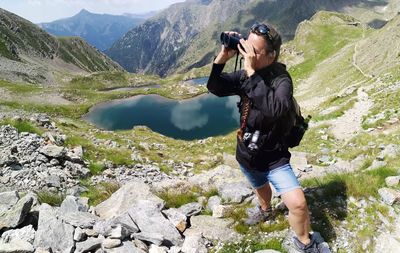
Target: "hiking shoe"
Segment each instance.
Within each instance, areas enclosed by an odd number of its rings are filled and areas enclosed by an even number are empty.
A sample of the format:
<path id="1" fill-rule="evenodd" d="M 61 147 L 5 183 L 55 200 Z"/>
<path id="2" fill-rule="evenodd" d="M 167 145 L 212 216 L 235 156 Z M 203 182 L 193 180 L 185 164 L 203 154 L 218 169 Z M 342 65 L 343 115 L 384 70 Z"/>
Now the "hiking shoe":
<path id="1" fill-rule="evenodd" d="M 271 218 L 272 218 L 273 211 L 272 207 L 271 207 L 264 211 L 265 210 L 262 210 L 261 206 L 257 205 L 255 207 L 251 208 L 249 208 L 246 210 L 247 218 L 245 222 L 246 225 L 254 225 L 260 222 L 263 222 Z"/>
<path id="2" fill-rule="evenodd" d="M 297 237 L 293 237 L 293 240 L 295 248 L 300 252 L 305 253 L 331 253 L 331 252 L 327 243 L 322 241 L 321 242 L 317 242 L 313 236 L 313 235 L 310 234 L 310 243 L 306 245 L 301 242 Z"/>

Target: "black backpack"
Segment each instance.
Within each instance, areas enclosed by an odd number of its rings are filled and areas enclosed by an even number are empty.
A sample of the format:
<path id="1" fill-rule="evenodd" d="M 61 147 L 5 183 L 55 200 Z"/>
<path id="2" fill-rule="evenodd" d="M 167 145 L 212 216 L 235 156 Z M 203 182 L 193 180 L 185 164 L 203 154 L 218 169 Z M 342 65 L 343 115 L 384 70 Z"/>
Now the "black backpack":
<path id="1" fill-rule="evenodd" d="M 283 139 L 284 143 L 287 147 L 291 148 L 295 147 L 299 145 L 305 133 L 308 128 L 308 123 L 312 116 L 308 115 L 306 119 L 301 115 L 300 107 L 294 97 L 292 97 L 293 101 L 293 108 L 290 114 L 291 118 L 290 122 L 292 123 L 291 127 L 290 125 L 287 132 L 284 136 Z"/>
<path id="2" fill-rule="evenodd" d="M 282 144 L 290 149 L 299 145 L 304 135 L 308 128 L 308 124 L 311 117 L 309 114 L 306 119 L 302 116 L 301 112 L 300 107 L 293 95 L 292 97 L 292 108 L 289 114 L 288 120 L 287 122 L 291 125 L 286 125 L 285 132 L 283 135 Z M 276 84 L 272 81 L 271 87 L 276 90 Z M 288 77 L 292 80 L 289 74 L 285 73 L 284 75 Z"/>

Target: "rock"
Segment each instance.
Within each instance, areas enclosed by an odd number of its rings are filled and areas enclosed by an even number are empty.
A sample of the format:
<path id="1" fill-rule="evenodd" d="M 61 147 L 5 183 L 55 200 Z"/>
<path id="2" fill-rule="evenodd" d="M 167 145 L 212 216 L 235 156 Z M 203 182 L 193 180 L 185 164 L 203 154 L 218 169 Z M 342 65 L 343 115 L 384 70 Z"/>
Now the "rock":
<path id="1" fill-rule="evenodd" d="M 109 234 L 109 238 L 112 239 L 120 239 L 122 240 L 130 235 L 130 233 L 123 227 L 119 224 L 116 227 L 112 228 L 112 229 Z"/>
<path id="2" fill-rule="evenodd" d="M 26 215 L 28 214 L 33 203 L 33 199 L 32 195 L 29 194 L 18 200 L 18 202 L 14 205 L 7 211 L 0 216 L 0 231 L 4 228 L 14 228 L 21 224 L 24 220 Z"/>
<path id="3" fill-rule="evenodd" d="M 211 216 L 205 215 L 195 216 L 191 217 L 190 221 L 191 223 L 191 227 L 187 229 L 184 233 L 185 236 L 198 235 L 203 235 L 206 239 L 211 240 L 216 240 L 224 242 L 232 242 L 240 239 L 241 235 L 240 235 L 230 228 L 234 221 L 233 219 L 219 219 Z"/>
<path id="4" fill-rule="evenodd" d="M 139 231 L 139 229 L 130 216 L 127 212 L 123 214 L 108 221 L 111 225 L 111 227 L 115 227 L 119 225 L 120 225 L 130 234 L 135 233 Z"/>
<path id="5" fill-rule="evenodd" d="M 102 243 L 102 247 L 106 248 L 104 249 L 109 249 L 117 247 L 121 245 L 122 243 L 120 239 L 110 239 L 109 238 L 105 239 Z"/>
<path id="6" fill-rule="evenodd" d="M 207 209 L 209 210 L 213 210 L 214 206 L 220 205 L 222 201 L 220 197 L 218 196 L 211 196 L 208 201 L 207 204 Z"/>
<path id="7" fill-rule="evenodd" d="M 90 170 L 82 165 L 80 164 L 74 163 L 69 161 L 65 161 L 64 164 L 64 170 L 68 171 L 73 177 L 80 177 L 85 178 L 90 174 Z"/>
<path id="8" fill-rule="evenodd" d="M 0 195 L 0 216 L 8 210 L 18 202 L 19 198 L 17 191 L 13 191 L 9 192 L 1 192 Z"/>
<path id="9" fill-rule="evenodd" d="M 39 217 L 38 228 L 36 232 L 34 244 L 35 248 L 40 247 L 47 247 L 51 248 L 53 252 L 56 251 L 64 251 L 69 249 L 71 250 L 74 246 L 74 242 L 73 237 L 74 229 L 71 225 L 63 223 L 57 217 L 57 209 L 52 207 L 47 204 L 41 204 L 39 211 Z"/>
<path id="10" fill-rule="evenodd" d="M 77 241 L 78 242 L 86 240 L 87 236 L 84 231 L 84 230 L 79 227 L 77 227 L 76 229 L 75 227 L 74 238 L 73 236 L 74 241 Z"/>
<path id="11" fill-rule="evenodd" d="M 144 251 L 136 247 L 134 243 L 130 241 L 127 241 L 123 242 L 122 246 L 117 247 L 115 248 L 109 249 L 108 248 L 107 253 L 146 253 L 146 251 Z"/>
<path id="12" fill-rule="evenodd" d="M 181 253 L 181 247 L 176 246 L 172 246 L 169 250 L 168 253 Z"/>
<path id="13" fill-rule="evenodd" d="M 163 241 L 164 241 L 164 237 L 162 234 L 158 233 L 140 232 L 142 233 L 138 233 L 132 234 L 132 237 L 141 241 L 149 242 L 154 244 L 157 245 L 162 245 Z"/>
<path id="14" fill-rule="evenodd" d="M 117 191 L 108 199 L 95 207 L 95 211 L 97 215 L 104 219 L 110 219 L 120 215 L 127 211 L 129 207 L 133 205 L 137 202 L 141 200 L 150 200 L 159 205 L 161 209 L 164 205 L 164 201 L 150 192 L 149 186 L 144 183 L 140 181 L 133 181 L 124 185 Z"/>
<path id="15" fill-rule="evenodd" d="M 35 236 L 35 230 L 34 230 L 32 225 L 29 225 L 19 229 L 9 230 L 3 233 L 0 239 L 0 242 L 7 243 L 9 243 L 15 240 L 19 240 L 27 242 L 31 244 L 33 244 Z"/>
<path id="16" fill-rule="evenodd" d="M 189 203 L 182 206 L 178 208 L 178 211 L 182 213 L 188 217 L 190 217 L 199 214 L 202 210 L 202 206 L 201 204 L 197 202 L 192 202 L 194 203 Z"/>
<path id="17" fill-rule="evenodd" d="M 400 176 L 390 176 L 386 178 L 385 181 L 386 185 L 389 187 L 397 186 L 399 184 L 400 180 Z"/>
<path id="18" fill-rule="evenodd" d="M 192 185 L 198 186 L 206 191 L 212 190 L 213 189 L 218 188 L 223 185 L 234 182 L 245 182 L 246 185 L 248 185 L 246 179 L 240 170 L 232 168 L 226 165 L 220 165 L 214 169 L 204 173 L 198 174 L 188 178 L 188 182 Z"/>
<path id="19" fill-rule="evenodd" d="M 172 208 L 162 211 L 166 216 L 171 223 L 181 232 L 182 232 L 186 229 L 187 225 L 187 216 L 175 208 Z"/>
<path id="20" fill-rule="evenodd" d="M 372 164 L 365 170 L 372 170 L 377 169 L 383 167 L 387 165 L 387 162 L 383 161 L 373 160 Z"/>
<path id="21" fill-rule="evenodd" d="M 274 250 L 268 249 L 266 250 L 262 250 L 254 252 L 255 253 L 279 253 L 281 252 Z"/>
<path id="22" fill-rule="evenodd" d="M 104 239 L 100 238 L 89 238 L 85 241 L 81 242 L 77 242 L 76 245 L 75 253 L 81 253 L 90 251 L 94 251 L 99 248 L 100 248 L 102 243 Z"/>
<path id="23" fill-rule="evenodd" d="M 48 145 L 43 147 L 39 150 L 39 152 L 47 157 L 54 158 L 60 158 L 64 157 L 66 153 L 66 149 L 65 148 L 61 146 L 52 145 Z"/>
<path id="24" fill-rule="evenodd" d="M 32 253 L 35 251 L 34 247 L 30 243 L 20 239 L 16 239 L 8 243 L 4 243 L 0 242 L 0 252 L 3 253 Z"/>
<path id="25" fill-rule="evenodd" d="M 75 227 L 88 228 L 92 228 L 96 222 L 96 221 L 100 219 L 96 216 L 90 213 L 86 212 L 81 212 L 77 211 L 79 212 L 70 212 L 62 213 L 61 211 L 59 216 L 62 221 Z"/>
<path id="26" fill-rule="evenodd" d="M 150 244 L 149 253 L 165 253 L 167 252 L 165 248 L 163 247 L 162 247 L 152 244 L 151 246 Z"/>
<path id="27" fill-rule="evenodd" d="M 160 203 L 150 201 L 146 200 L 141 200 L 136 203 L 129 208 L 128 212 L 133 220 L 137 225 L 142 232 L 157 233 L 162 234 L 165 240 L 173 245 L 181 245 L 181 236 L 178 231 L 173 224 L 162 215 L 160 207 Z"/>
<path id="28" fill-rule="evenodd" d="M 237 182 L 235 183 L 230 183 L 223 185 L 218 188 L 219 195 L 225 202 L 230 203 L 242 203 L 244 199 L 252 195 L 253 194 L 253 190 L 241 182 Z"/>
<path id="29" fill-rule="evenodd" d="M 66 197 L 63 201 L 59 209 L 60 213 L 75 212 L 81 211 L 82 212 L 87 212 L 89 208 L 88 202 L 88 198 L 81 197 L 83 198 L 72 196 L 66 196 Z"/>
<path id="30" fill-rule="evenodd" d="M 235 208 L 233 205 L 217 205 L 213 207 L 212 212 L 212 216 L 217 218 L 221 218 L 225 217 L 232 212 Z"/>
<path id="31" fill-rule="evenodd" d="M 378 193 L 381 197 L 384 203 L 389 204 L 387 205 L 392 205 L 400 202 L 400 191 L 388 188 L 380 188 L 378 191 Z"/>
<path id="32" fill-rule="evenodd" d="M 71 161 L 74 162 L 80 163 L 83 162 L 83 150 L 82 146 L 78 146 L 70 150 L 66 153 L 66 158 Z"/>
<path id="33" fill-rule="evenodd" d="M 181 250 L 184 253 L 207 253 L 208 251 L 206 246 L 208 243 L 206 239 L 201 235 L 191 235 L 186 237 Z"/>
<path id="34" fill-rule="evenodd" d="M 381 153 L 381 156 L 391 158 L 396 158 L 400 153 L 400 147 L 398 145 L 392 144 L 390 144 L 385 147 L 384 148 Z"/>

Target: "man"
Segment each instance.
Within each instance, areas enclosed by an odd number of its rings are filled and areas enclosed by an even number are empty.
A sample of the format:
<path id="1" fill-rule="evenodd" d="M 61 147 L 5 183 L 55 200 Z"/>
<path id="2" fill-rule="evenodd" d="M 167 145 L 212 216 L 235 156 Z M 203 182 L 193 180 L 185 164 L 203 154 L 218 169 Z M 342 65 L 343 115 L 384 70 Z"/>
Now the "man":
<path id="1" fill-rule="evenodd" d="M 295 233 L 294 243 L 300 252 L 319 252 L 317 243 L 310 235 L 310 222 L 309 213 L 305 197 L 300 185 L 289 164 L 291 155 L 283 141 L 283 135 L 289 128 L 291 118 L 290 113 L 293 109 L 293 89 L 291 77 L 286 70 L 286 66 L 277 62 L 282 42 L 279 34 L 269 25 L 256 23 L 252 26 L 247 40 L 242 38 L 236 49 L 230 49 L 223 46 L 214 62 L 207 86 L 210 92 L 218 96 L 240 95 L 241 99 L 239 110 L 241 114 L 240 127 L 237 138 L 236 158 L 240 165 L 242 171 L 254 188 L 259 201 L 258 215 L 253 215 L 247 224 L 254 224 L 261 221 L 260 217 L 267 217 L 271 210 L 270 203 L 272 194 L 270 182 L 282 198 L 289 211 L 289 223 Z M 244 66 L 243 70 L 228 74 L 222 73 L 225 63 L 235 55 L 238 50 L 244 59 Z M 232 32 L 225 32 L 231 36 L 242 37 L 239 33 Z"/>

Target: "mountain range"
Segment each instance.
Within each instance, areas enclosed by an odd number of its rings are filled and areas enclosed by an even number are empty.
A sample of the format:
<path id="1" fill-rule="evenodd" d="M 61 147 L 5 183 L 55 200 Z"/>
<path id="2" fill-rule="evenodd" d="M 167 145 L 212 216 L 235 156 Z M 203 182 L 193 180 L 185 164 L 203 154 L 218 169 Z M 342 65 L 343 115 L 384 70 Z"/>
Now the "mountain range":
<path id="1" fill-rule="evenodd" d="M 382 26 L 400 10 L 400 4 L 394 0 L 375 1 L 365 0 L 283 0 L 279 1 L 263 0 L 245 0 L 235 1 L 213 0 L 193 0 L 172 5 L 154 17 L 130 30 L 109 49 L 104 52 L 130 72 L 140 72 L 153 73 L 163 76 L 178 72 L 185 72 L 192 68 L 201 67 L 211 62 L 219 45 L 219 33 L 226 30 L 236 30 L 245 34 L 254 21 L 268 22 L 277 27 L 286 42 L 293 38 L 298 24 L 302 21 L 311 18 L 318 10 L 326 10 L 347 13 L 372 26 L 378 28 Z"/>
<path id="2" fill-rule="evenodd" d="M 90 72 L 112 70 L 124 71 L 121 67 L 95 48 L 86 43 L 84 40 L 78 37 L 61 37 L 57 38 L 49 34 L 34 24 L 14 14 L 0 8 L 0 76 L 4 79 L 15 81 L 22 81 L 34 83 L 52 83 L 56 82 L 55 78 L 56 72 L 61 73 Z"/>
<path id="3" fill-rule="evenodd" d="M 90 44 L 102 51 L 108 48 L 128 31 L 132 28 L 143 22 L 145 19 L 154 14 L 154 13 L 140 15 L 132 14 L 120 15 L 98 14 L 92 13 L 84 9 L 77 14 L 71 17 L 47 23 L 43 23 L 37 24 L 52 35 L 61 36 L 78 36 L 86 40 Z"/>

